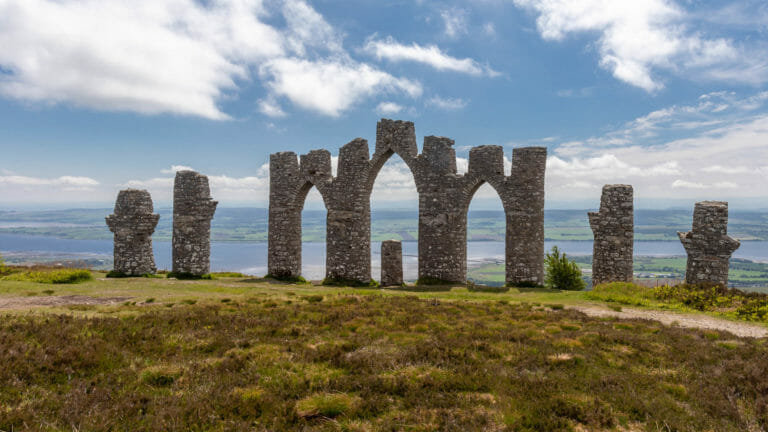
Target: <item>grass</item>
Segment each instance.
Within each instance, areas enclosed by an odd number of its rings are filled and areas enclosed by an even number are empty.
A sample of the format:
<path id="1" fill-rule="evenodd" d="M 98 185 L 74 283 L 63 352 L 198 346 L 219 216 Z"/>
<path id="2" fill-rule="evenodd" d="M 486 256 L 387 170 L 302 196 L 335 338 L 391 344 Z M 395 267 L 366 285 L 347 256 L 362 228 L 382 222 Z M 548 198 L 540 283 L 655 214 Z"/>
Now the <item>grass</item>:
<path id="1" fill-rule="evenodd" d="M 518 430 L 539 431 L 576 430 L 658 430 L 740 430 L 768 428 L 768 346 L 760 340 L 737 339 L 727 333 L 666 327 L 653 322 L 594 319 L 560 306 L 583 299 L 584 293 L 510 290 L 506 293 L 470 293 L 463 287 L 437 293 L 408 293 L 399 291 L 238 283 L 234 278 L 226 281 L 186 281 L 138 278 L 98 280 L 56 290 L 59 295 L 71 292 L 116 295 L 133 291 L 137 299 L 155 298 L 155 303 L 96 306 L 81 310 L 5 313 L 0 319 L 0 430 L 40 429 L 57 430 Z M 0 288 L 6 295 L 28 291 L 32 283 L 18 280 Z"/>
<path id="2" fill-rule="evenodd" d="M 7 281 L 21 281 L 50 284 L 76 284 L 94 279 L 91 271 L 84 269 L 56 268 L 38 267 L 6 267 L 3 273 L 6 276 L 1 276 L 0 280 Z"/>

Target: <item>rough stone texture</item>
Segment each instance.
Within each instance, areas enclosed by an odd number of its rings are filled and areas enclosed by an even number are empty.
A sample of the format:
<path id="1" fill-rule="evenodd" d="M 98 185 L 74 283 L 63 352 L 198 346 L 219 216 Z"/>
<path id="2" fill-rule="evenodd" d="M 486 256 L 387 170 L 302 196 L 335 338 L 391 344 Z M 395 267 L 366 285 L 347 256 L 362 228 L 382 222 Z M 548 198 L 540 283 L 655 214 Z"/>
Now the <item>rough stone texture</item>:
<path id="1" fill-rule="evenodd" d="M 633 249 L 634 231 L 633 208 L 633 189 L 631 185 L 605 185 L 602 190 L 601 204 L 599 212 L 588 212 L 590 225 L 594 235 L 592 275 L 593 285 L 618 281 L 631 282 L 633 278 Z"/>
<path id="2" fill-rule="evenodd" d="M 476 190 L 485 182 L 491 184 L 499 194 L 505 209 L 507 221 L 507 281 L 512 283 L 525 282 L 543 283 L 544 227 L 544 176 L 546 161 L 546 148 L 534 147 L 514 149 L 512 175 L 505 177 L 502 146 L 483 146 L 472 149 L 470 153 L 469 172 L 465 175 L 458 174 L 453 140 L 443 137 L 425 136 L 422 154 L 418 153 L 413 123 L 383 119 L 378 124 L 374 154 L 370 158 L 367 140 L 355 139 L 340 149 L 337 177 L 332 177 L 329 151 L 317 150 L 301 156 L 300 163 L 292 152 L 272 154 L 270 165 L 269 274 L 283 277 L 298 277 L 301 269 L 301 211 L 308 190 L 314 185 L 323 197 L 327 211 L 327 247 L 326 278 L 367 282 L 370 278 L 370 198 L 376 176 L 386 161 L 394 154 L 399 155 L 413 173 L 419 197 L 419 278 L 458 282 L 466 282 L 466 227 L 468 206 Z"/>
<path id="3" fill-rule="evenodd" d="M 679 237 L 688 255 L 686 274 L 686 284 L 715 284 L 727 287 L 729 267 L 729 261 L 733 252 L 740 246 L 740 242 L 727 235 L 728 211 L 728 202 L 708 201 L 695 203 L 693 218 L 693 230 L 688 232 L 678 232 Z"/>
<path id="4" fill-rule="evenodd" d="M 174 185 L 174 198 L 173 219 L 172 256 L 173 266 L 172 271 L 176 273 L 189 273 L 195 275 L 202 275 L 210 272 L 210 224 L 218 202 L 212 200 L 207 177 L 194 171 L 178 171 L 176 175 Z"/>
<path id="5" fill-rule="evenodd" d="M 114 236 L 114 270 L 127 275 L 136 276 L 156 273 L 156 268 L 153 253 L 151 236 L 154 231 L 160 216 L 153 213 L 153 205 L 150 194 L 145 190 L 127 189 L 119 192 L 114 209 L 114 213 L 106 217 L 106 223 Z"/>
<path id="6" fill-rule="evenodd" d="M 403 284 L 403 270 L 402 245 L 400 241 L 394 240 L 389 240 L 381 242 L 381 277 L 380 286 L 399 286 Z"/>

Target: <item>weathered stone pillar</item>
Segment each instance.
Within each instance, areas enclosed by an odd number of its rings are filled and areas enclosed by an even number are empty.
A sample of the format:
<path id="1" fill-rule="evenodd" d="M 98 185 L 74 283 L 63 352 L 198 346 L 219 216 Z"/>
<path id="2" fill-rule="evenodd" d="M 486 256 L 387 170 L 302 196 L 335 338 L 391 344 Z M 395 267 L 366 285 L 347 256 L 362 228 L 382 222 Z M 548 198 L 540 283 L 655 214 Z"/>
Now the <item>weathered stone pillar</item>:
<path id="1" fill-rule="evenodd" d="M 367 187 L 369 169 L 370 171 L 368 141 L 358 138 L 340 148 L 337 177 L 333 180 L 326 203 L 328 209 L 327 222 L 326 255 L 326 278 L 336 281 L 354 281 L 366 284 L 371 279 L 370 256 L 370 192 Z"/>
<path id="2" fill-rule="evenodd" d="M 292 152 L 282 152 L 270 155 L 270 184 L 268 234 L 268 275 L 279 278 L 298 278 L 301 274 L 301 213 L 304 202 L 298 203 L 297 196 L 301 181 L 299 174 L 299 164 L 296 154 Z"/>
<path id="3" fill-rule="evenodd" d="M 403 283 L 403 271 L 402 242 L 395 240 L 389 240 L 381 242 L 381 279 L 380 284 L 382 287 L 387 286 L 401 286 Z"/>
<path id="4" fill-rule="evenodd" d="M 172 245 L 173 267 L 173 273 L 188 273 L 199 276 L 208 273 L 210 269 L 210 224 L 216 208 L 217 202 L 212 200 L 207 177 L 193 171 L 180 171 L 176 173 L 174 188 L 173 229 Z"/>
<path id="5" fill-rule="evenodd" d="M 155 274 L 156 268 L 153 253 L 151 236 L 159 220 L 159 214 L 153 214 L 153 205 L 150 194 L 145 190 L 127 189 L 119 192 L 113 214 L 106 217 L 106 223 L 114 236 L 114 271 L 132 276 L 138 276 L 146 274 Z"/>
<path id="6" fill-rule="evenodd" d="M 526 147 L 513 149 L 512 168 L 509 180 L 509 192 L 502 197 L 506 215 L 506 280 L 508 284 L 533 283 L 540 285 L 544 284 L 544 220 L 545 178 L 547 151 L 546 147 Z"/>
<path id="7" fill-rule="evenodd" d="M 593 286 L 608 282 L 622 281 L 630 283 L 633 279 L 633 246 L 634 232 L 633 209 L 633 189 L 631 185 L 605 185 L 602 190 L 601 204 L 599 212 L 592 212 L 588 213 L 590 225 L 594 235 L 592 275 Z"/>
<path id="8" fill-rule="evenodd" d="M 678 232 L 679 237 L 688 255 L 686 271 L 686 284 L 712 284 L 727 286 L 729 269 L 729 261 L 733 252 L 740 246 L 740 242 L 727 235 L 728 211 L 728 202 L 708 201 L 695 203 L 693 218 L 693 230 L 688 232 Z"/>
<path id="9" fill-rule="evenodd" d="M 417 164 L 416 180 L 419 185 L 419 263 L 419 279 L 461 283 L 466 282 L 466 228 L 467 216 L 464 201 L 464 186 L 461 176 L 457 175 L 455 152 L 453 148 L 454 141 L 448 138 L 429 136 L 424 138 L 424 147 Z"/>

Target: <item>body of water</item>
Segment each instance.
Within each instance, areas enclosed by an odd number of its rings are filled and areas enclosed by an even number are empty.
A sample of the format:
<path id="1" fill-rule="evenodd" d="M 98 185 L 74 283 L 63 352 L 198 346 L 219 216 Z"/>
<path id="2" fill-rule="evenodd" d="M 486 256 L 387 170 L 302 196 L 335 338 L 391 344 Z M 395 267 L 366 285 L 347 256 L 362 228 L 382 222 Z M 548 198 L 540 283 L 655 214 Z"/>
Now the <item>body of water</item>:
<path id="1" fill-rule="evenodd" d="M 0 254 L 24 253 L 45 255 L 54 253 L 59 260 L 64 255 L 76 259 L 81 256 L 90 256 L 99 255 L 109 259 L 113 255 L 113 242 L 108 240 L 73 240 L 39 236 L 8 234 L 0 234 Z M 211 271 L 237 271 L 257 275 L 265 275 L 267 267 L 267 243 L 224 243 L 214 242 L 211 246 Z M 325 262 L 325 243 L 303 243 L 302 272 L 309 279 L 320 279 L 324 276 Z M 503 263 L 505 246 L 503 242 L 469 242 L 468 247 L 468 263 L 496 260 Z M 635 256 L 685 256 L 685 251 L 679 242 L 650 241 L 648 242 L 635 242 L 634 251 Z M 768 242 L 764 241 L 743 242 L 740 248 L 734 253 L 734 257 L 757 261 L 768 262 Z M 546 241 L 545 246 L 546 251 L 555 245 L 569 255 L 592 255 L 592 241 Z M 417 276 L 417 262 L 418 244 L 414 242 L 404 242 L 403 247 L 405 280 L 415 280 Z M 171 242 L 155 241 L 153 245 L 156 263 L 159 269 L 171 269 Z M 372 273 L 376 279 L 380 273 L 380 243 L 374 242 L 372 246 Z"/>

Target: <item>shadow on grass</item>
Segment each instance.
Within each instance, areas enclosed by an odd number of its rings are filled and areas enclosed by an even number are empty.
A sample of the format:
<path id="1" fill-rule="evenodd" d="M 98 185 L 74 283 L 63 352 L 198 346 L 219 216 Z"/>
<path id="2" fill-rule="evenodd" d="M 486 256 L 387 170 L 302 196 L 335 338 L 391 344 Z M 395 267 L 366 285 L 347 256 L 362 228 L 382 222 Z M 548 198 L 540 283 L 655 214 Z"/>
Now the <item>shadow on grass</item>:
<path id="1" fill-rule="evenodd" d="M 511 286 L 510 289 L 514 289 L 522 293 L 559 293 L 564 292 L 563 290 L 541 287 L 519 287 Z"/>
<path id="2" fill-rule="evenodd" d="M 382 289 L 385 289 L 395 291 L 418 292 L 445 292 L 452 291 L 450 290 L 457 285 L 407 285 L 405 286 L 389 286 Z"/>

